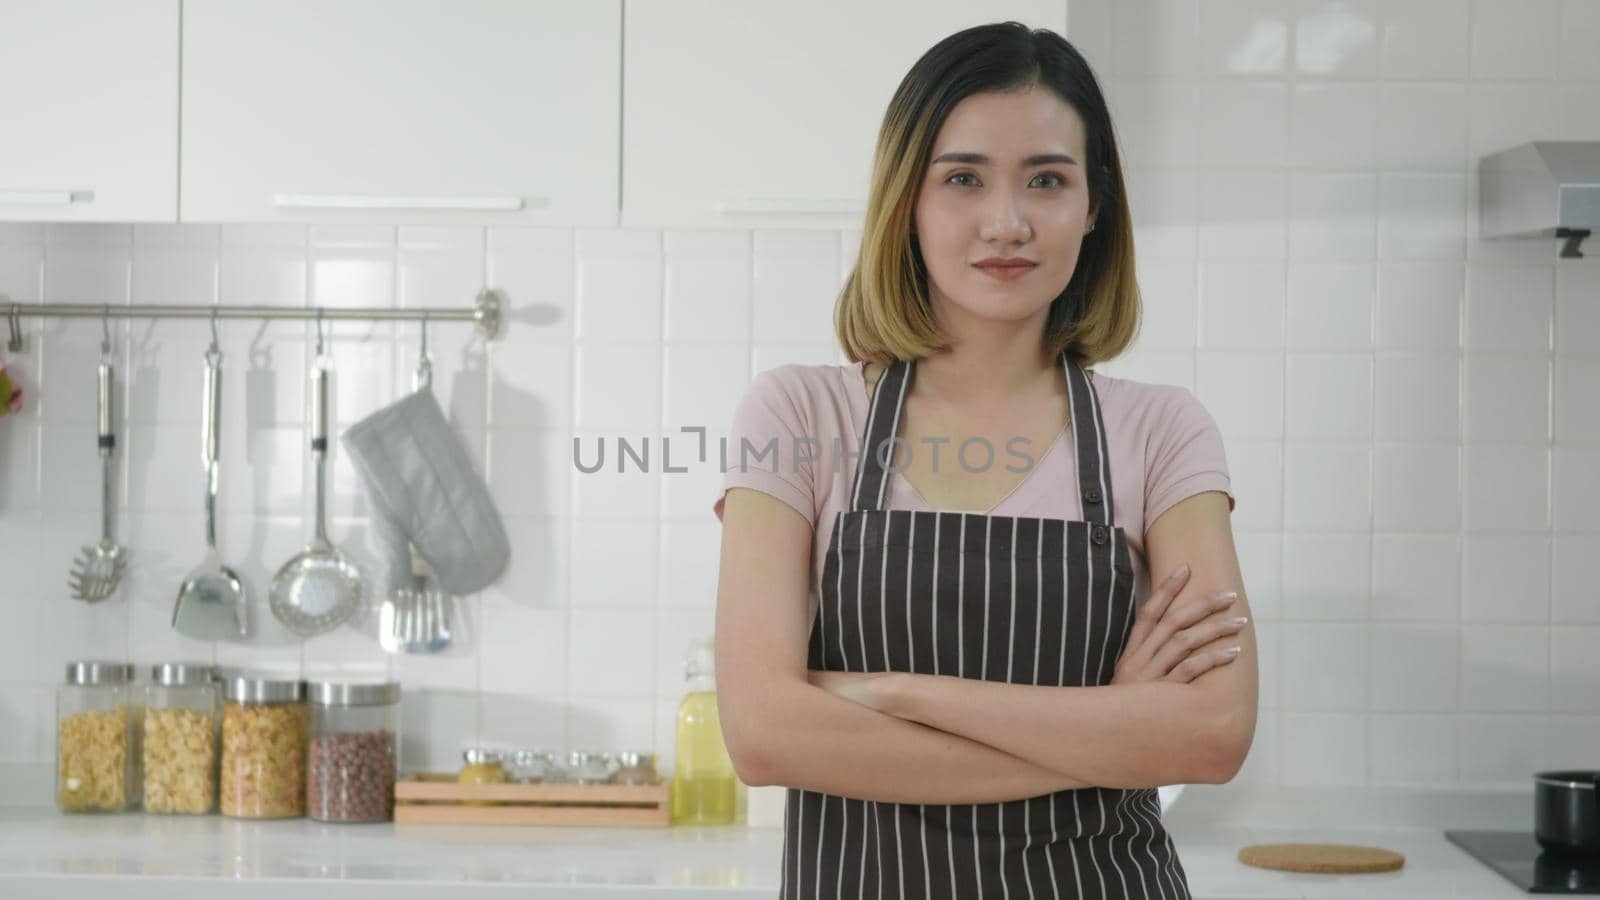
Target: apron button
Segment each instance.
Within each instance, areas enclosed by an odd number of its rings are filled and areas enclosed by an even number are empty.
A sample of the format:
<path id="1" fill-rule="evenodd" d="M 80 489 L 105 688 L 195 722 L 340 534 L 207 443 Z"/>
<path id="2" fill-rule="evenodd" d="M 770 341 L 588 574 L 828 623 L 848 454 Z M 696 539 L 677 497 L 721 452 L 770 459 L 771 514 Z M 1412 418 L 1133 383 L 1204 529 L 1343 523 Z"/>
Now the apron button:
<path id="1" fill-rule="evenodd" d="M 1092 541 L 1097 545 L 1104 545 L 1107 541 L 1107 530 L 1102 526 L 1096 526 L 1092 532 Z"/>
<path id="2" fill-rule="evenodd" d="M 1096 505 L 1100 503 L 1103 498 L 1097 489 L 1091 488 L 1084 495 L 1084 500 L 1091 505 Z"/>

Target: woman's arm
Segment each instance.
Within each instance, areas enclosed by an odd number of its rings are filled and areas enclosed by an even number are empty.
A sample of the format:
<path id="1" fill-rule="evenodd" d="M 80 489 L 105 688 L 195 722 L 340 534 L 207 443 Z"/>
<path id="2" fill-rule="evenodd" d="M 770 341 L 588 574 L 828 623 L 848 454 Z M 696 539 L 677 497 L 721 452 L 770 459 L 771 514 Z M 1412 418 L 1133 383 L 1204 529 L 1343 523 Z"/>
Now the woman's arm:
<path id="1" fill-rule="evenodd" d="M 1176 783 L 1222 783 L 1231 779 L 1243 762 L 1253 738 L 1257 704 L 1257 666 L 1253 628 L 1247 623 L 1243 630 L 1200 648 L 1200 653 L 1238 644 L 1242 650 L 1232 663 L 1218 666 L 1188 683 L 1160 681 L 1071 688 L 1018 685 L 959 678 L 904 674 L 891 675 L 864 692 L 864 701 L 888 713 L 978 741 L 1097 786 L 1137 788 Z M 1210 491 L 1184 500 L 1159 517 L 1146 536 L 1152 573 L 1165 573 L 1187 561 L 1192 573 L 1176 604 L 1235 590 L 1238 594 L 1227 615 L 1249 616 L 1223 494 Z"/>
<path id="2" fill-rule="evenodd" d="M 778 784 L 841 796 L 887 802 L 951 804 L 1001 802 L 1085 786 L 1080 782 L 977 741 L 904 720 L 845 700 L 807 682 L 808 609 L 812 524 L 786 504 L 757 490 L 730 489 L 725 500 L 716 625 L 717 684 L 724 739 L 741 780 L 750 785 Z"/>

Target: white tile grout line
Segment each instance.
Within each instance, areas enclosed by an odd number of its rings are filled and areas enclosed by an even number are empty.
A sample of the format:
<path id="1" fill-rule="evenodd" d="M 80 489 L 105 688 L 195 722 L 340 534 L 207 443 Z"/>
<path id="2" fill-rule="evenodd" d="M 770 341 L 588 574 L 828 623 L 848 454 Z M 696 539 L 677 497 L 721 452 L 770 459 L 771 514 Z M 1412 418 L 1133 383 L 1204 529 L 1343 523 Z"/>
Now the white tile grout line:
<path id="1" fill-rule="evenodd" d="M 572 563 L 577 527 L 577 510 L 578 480 L 570 471 L 566 480 L 568 514 L 564 523 L 567 533 L 565 556 L 561 566 L 565 574 L 559 587 L 566 595 L 562 597 L 564 642 L 567 651 L 562 679 L 562 732 L 566 744 L 570 747 L 573 718 L 571 669 L 572 665 L 573 611 L 572 595 L 573 581 Z M 572 273 L 570 302 L 572 335 L 572 351 L 568 356 L 568 404 L 571 432 L 575 441 L 578 430 L 579 359 L 583 349 L 579 341 L 578 320 L 582 291 L 578 228 L 569 228 L 567 245 L 569 256 L 567 263 Z"/>
<path id="2" fill-rule="evenodd" d="M 1467 519 L 1466 484 L 1466 444 L 1467 413 L 1466 354 L 1470 281 L 1469 248 L 1466 238 L 1470 191 L 1464 189 L 1461 213 L 1463 220 L 1463 237 L 1460 262 L 1461 288 L 1457 298 L 1457 336 L 1455 352 L 1457 363 L 1456 406 L 1457 468 L 1456 490 L 1460 508 L 1458 512 L 1455 562 L 1457 586 L 1455 593 L 1456 651 L 1456 700 L 1451 737 L 1456 748 L 1452 781 L 1459 784 L 1463 774 L 1461 754 L 1462 712 L 1465 702 L 1465 679 L 1466 669 L 1463 607 L 1467 582 L 1465 538 Z M 1472 82 L 1472 39 L 1475 26 L 1471 3 L 1465 7 L 1467 48 L 1467 70 L 1464 88 L 1467 97 L 1464 120 L 1467 146 L 1462 165 L 1470 171 L 1472 132 L 1472 107 L 1470 86 Z"/>
<path id="3" fill-rule="evenodd" d="M 668 484 L 664 473 L 659 479 L 655 492 L 656 515 L 652 524 L 656 536 L 650 543 L 649 551 L 654 557 L 654 575 L 651 581 L 651 636 L 649 652 L 651 682 L 659 670 L 660 641 L 659 637 L 662 625 L 661 596 L 662 545 L 663 533 L 661 522 L 665 512 L 664 493 Z M 656 305 L 658 312 L 658 343 L 662 350 L 659 378 L 660 388 L 660 407 L 658 422 L 662 436 L 666 434 L 667 398 L 668 382 L 666 370 L 667 322 L 669 311 L 667 307 L 667 280 L 666 235 L 664 229 L 657 229 L 658 273 L 658 292 Z M 653 703 L 645 725 L 649 737 L 647 745 L 654 748 L 656 720 Z"/>

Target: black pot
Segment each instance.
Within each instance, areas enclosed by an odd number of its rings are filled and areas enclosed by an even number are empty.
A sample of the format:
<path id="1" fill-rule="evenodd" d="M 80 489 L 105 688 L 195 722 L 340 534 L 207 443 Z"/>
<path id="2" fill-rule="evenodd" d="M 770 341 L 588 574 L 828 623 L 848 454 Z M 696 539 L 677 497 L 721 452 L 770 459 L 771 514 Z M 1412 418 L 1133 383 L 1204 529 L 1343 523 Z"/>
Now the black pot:
<path id="1" fill-rule="evenodd" d="M 1535 776 L 1536 784 L 1535 800 L 1536 810 L 1535 837 L 1545 849 L 1554 853 L 1600 855 L 1600 771 L 1569 770 L 1539 773 Z"/>

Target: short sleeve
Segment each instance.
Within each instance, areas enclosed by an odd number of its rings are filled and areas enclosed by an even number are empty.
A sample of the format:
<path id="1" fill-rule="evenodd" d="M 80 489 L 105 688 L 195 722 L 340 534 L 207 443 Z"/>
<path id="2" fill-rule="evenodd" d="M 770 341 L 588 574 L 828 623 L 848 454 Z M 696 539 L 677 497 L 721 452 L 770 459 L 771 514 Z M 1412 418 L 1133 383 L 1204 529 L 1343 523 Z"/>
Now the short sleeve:
<path id="1" fill-rule="evenodd" d="M 754 489 L 772 496 L 791 506 L 814 525 L 818 514 L 815 501 L 813 461 L 818 455 L 805 408 L 785 383 L 784 367 L 759 373 L 737 406 L 726 444 L 722 491 L 714 503 L 713 511 L 721 520 L 727 490 L 737 487 Z"/>
<path id="2" fill-rule="evenodd" d="M 1146 500 L 1144 521 L 1146 529 L 1172 506 L 1194 495 L 1209 491 L 1220 491 L 1227 494 L 1230 513 L 1235 507 L 1220 430 L 1204 405 L 1187 388 L 1173 387 L 1167 391 L 1147 448 Z"/>

